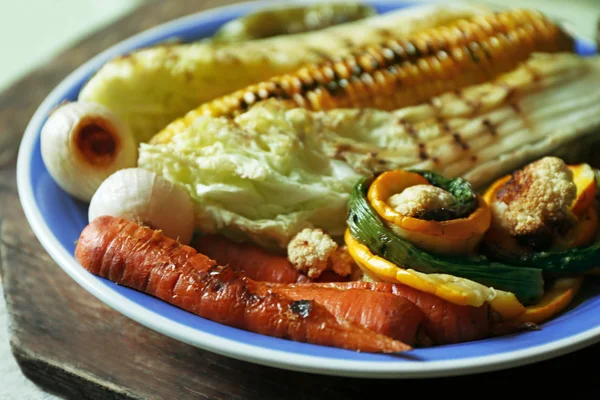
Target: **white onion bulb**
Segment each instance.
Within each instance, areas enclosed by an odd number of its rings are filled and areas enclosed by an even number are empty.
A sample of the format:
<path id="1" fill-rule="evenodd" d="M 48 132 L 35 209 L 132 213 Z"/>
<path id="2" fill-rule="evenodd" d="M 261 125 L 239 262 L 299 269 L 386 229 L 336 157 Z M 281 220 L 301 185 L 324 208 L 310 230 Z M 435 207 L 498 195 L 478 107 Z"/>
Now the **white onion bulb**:
<path id="1" fill-rule="evenodd" d="M 72 102 L 60 106 L 52 112 L 41 131 L 41 155 L 50 174 L 60 187 L 71 195 L 83 201 L 89 201 L 102 182 L 114 172 L 124 168 L 135 167 L 137 163 L 137 145 L 133 136 L 125 124 L 121 122 L 115 114 L 105 107 L 98 104 L 81 102 Z"/>
<path id="2" fill-rule="evenodd" d="M 184 244 L 190 244 L 194 229 L 194 209 L 192 201 L 185 189 L 155 173 L 141 168 L 129 168 L 118 171 L 105 180 L 91 199 L 88 216 L 90 222 L 100 216 L 106 215 L 116 217 L 121 217 L 142 224 L 151 228 L 161 230 L 163 234 Z"/>

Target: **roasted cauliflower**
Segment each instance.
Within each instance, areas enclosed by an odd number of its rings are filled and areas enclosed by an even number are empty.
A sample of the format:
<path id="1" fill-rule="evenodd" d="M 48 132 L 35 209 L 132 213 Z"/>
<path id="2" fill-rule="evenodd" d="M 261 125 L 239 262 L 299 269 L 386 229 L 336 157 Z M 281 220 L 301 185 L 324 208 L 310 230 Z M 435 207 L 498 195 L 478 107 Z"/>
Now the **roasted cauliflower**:
<path id="1" fill-rule="evenodd" d="M 416 185 L 404 189 L 402 192 L 392 195 L 388 200 L 389 205 L 402 215 L 413 217 L 417 217 L 428 211 L 442 209 L 450 207 L 457 202 L 452 194 L 434 185 Z"/>
<path id="2" fill-rule="evenodd" d="M 345 246 L 339 246 L 326 232 L 321 229 L 306 228 L 297 234 L 290 242 L 287 249 L 289 261 L 300 271 L 306 274 L 311 279 L 318 278 L 326 269 L 330 269 L 340 276 L 348 276 L 352 271 L 353 261 Z"/>
<path id="3" fill-rule="evenodd" d="M 500 226 L 509 232 L 512 236 L 540 240 L 550 237 L 554 230 L 570 225 L 574 218 L 569 209 L 577 194 L 577 190 L 572 173 L 561 159 L 554 157 L 545 157 L 515 172 L 512 177 L 498 193 L 492 205 L 493 216 Z"/>

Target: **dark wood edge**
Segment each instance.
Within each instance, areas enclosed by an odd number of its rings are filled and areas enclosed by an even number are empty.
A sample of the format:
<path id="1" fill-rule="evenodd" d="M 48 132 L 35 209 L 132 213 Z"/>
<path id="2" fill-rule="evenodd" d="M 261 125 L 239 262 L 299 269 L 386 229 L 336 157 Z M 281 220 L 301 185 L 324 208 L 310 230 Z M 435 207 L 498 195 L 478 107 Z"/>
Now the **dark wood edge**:
<path id="1" fill-rule="evenodd" d="M 65 369 L 64 365 L 60 367 L 53 364 L 51 360 L 40 359 L 39 356 L 30 355 L 25 349 L 20 346 L 18 341 L 12 336 L 10 342 L 11 350 L 21 370 L 26 377 L 45 391 L 54 395 L 67 399 L 105 399 L 128 400 L 143 400 L 143 399 L 119 388 L 118 386 L 110 387 L 102 384 L 95 380 L 93 376 L 86 376 L 85 378 L 78 374 L 73 373 Z"/>

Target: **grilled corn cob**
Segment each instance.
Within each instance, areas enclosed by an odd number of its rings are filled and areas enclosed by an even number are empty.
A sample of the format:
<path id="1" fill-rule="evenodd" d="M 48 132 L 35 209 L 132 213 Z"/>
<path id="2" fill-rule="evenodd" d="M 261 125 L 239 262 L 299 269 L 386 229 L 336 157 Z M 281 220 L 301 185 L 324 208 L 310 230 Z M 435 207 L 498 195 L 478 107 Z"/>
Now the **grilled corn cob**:
<path id="1" fill-rule="evenodd" d="M 462 176 L 478 188 L 527 162 L 569 147 L 572 143 L 598 141 L 600 125 L 600 91 L 589 89 L 600 87 L 600 56 L 586 58 L 569 53 L 535 54 L 514 70 L 486 83 L 467 87 L 459 93 L 449 92 L 433 98 L 429 102 L 392 111 L 372 109 L 338 109 L 323 111 L 312 111 L 302 108 L 288 108 L 280 100 L 270 99 L 231 119 L 202 116 L 167 144 L 141 144 L 139 166 L 154 171 L 186 186 L 196 204 L 198 227 L 208 232 L 218 231 L 263 243 L 284 245 L 300 230 L 311 225 L 325 229 L 333 235 L 342 234 L 345 227 L 347 196 L 359 177 L 386 170 L 412 168 L 435 171 L 450 178 Z M 308 192 L 318 187 L 337 194 L 324 200 L 322 194 L 309 199 Z M 337 188 L 323 184 L 334 173 Z"/>
<path id="2" fill-rule="evenodd" d="M 391 110 L 420 103 L 435 95 L 486 81 L 515 67 L 533 52 L 548 52 L 569 51 L 573 49 L 573 39 L 558 26 L 538 12 L 518 9 L 469 18 L 416 33 L 404 40 L 392 40 L 354 52 L 349 56 L 303 67 L 294 73 L 275 77 L 204 104 L 168 126 L 151 141 L 157 143 L 168 141 L 172 135 L 182 131 L 199 115 L 225 116 L 229 117 L 244 111 L 257 102 L 269 98 L 287 99 L 293 105 L 314 110 L 325 110 L 335 108 L 370 107 Z"/>
<path id="3" fill-rule="evenodd" d="M 390 36 L 403 37 L 413 32 L 439 25 L 462 18 L 487 12 L 486 8 L 465 4 L 447 6 L 429 5 L 400 10 L 311 32 L 229 44 L 195 43 L 152 47 L 135 51 L 129 54 L 112 60 L 103 66 L 80 91 L 79 100 L 100 103 L 113 111 L 128 125 L 138 141 L 143 142 L 149 139 L 169 123 L 202 103 L 274 76 L 294 71 L 306 63 L 322 61 L 330 56 L 348 53 L 353 48 L 380 41 Z"/>

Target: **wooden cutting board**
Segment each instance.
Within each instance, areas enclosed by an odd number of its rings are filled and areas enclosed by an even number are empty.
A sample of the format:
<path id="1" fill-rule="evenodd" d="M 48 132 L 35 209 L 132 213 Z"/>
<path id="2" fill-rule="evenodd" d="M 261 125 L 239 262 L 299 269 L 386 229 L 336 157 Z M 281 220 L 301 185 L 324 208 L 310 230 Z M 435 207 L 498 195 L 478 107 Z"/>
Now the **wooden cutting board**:
<path id="1" fill-rule="evenodd" d="M 424 388 L 447 387 L 454 384 L 469 388 L 475 382 L 489 384 L 503 382 L 531 384 L 532 377 L 542 373 L 547 382 L 557 379 L 563 382 L 582 380 L 581 365 L 595 364 L 600 355 L 600 344 L 568 355 L 532 365 L 499 372 L 453 378 L 437 379 L 425 382 L 418 380 L 370 380 L 322 376 L 274 369 L 227 358 L 186 345 L 150 330 L 112 310 L 76 284 L 49 257 L 32 232 L 20 207 L 15 180 L 15 154 L 23 131 L 34 110 L 53 87 L 80 64 L 107 47 L 133 34 L 175 17 L 219 5 L 225 2 L 182 0 L 177 2 L 151 2 L 109 27 L 77 44 L 0 95 L 0 248 L 2 281 L 10 319 L 11 348 L 22 370 L 31 380 L 49 391 L 74 399 L 270 399 L 357 399 Z"/>

